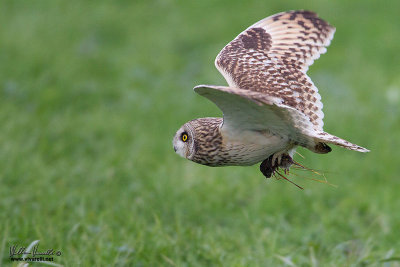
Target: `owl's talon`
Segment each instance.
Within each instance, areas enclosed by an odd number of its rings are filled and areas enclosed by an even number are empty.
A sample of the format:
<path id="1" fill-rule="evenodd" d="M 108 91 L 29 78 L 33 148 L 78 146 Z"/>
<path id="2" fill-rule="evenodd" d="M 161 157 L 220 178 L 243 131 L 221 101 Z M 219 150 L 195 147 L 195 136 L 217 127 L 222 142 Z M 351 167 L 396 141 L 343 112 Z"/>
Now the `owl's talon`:
<path id="1" fill-rule="evenodd" d="M 260 166 L 260 170 L 266 178 L 270 178 L 275 172 L 278 168 L 280 168 L 284 169 L 285 173 L 289 170 L 290 166 L 294 163 L 293 159 L 287 154 L 281 153 L 277 154 L 272 155 L 263 161 Z"/>
<path id="2" fill-rule="evenodd" d="M 272 155 L 272 159 L 271 161 L 275 166 L 275 164 L 279 165 L 280 164 L 280 160 L 282 153 L 276 153 Z"/>

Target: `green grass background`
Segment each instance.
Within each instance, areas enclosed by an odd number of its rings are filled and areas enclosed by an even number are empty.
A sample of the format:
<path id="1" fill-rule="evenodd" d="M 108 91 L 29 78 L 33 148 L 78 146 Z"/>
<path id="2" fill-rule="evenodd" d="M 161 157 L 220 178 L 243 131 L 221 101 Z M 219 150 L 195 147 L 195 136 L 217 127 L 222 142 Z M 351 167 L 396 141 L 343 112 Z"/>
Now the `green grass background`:
<path id="1" fill-rule="evenodd" d="M 170 0 L 150 1 L 33 1 L 7 0 L 0 2 L 0 261 L 4 266 L 10 265 L 9 248 L 12 244 L 26 246 L 39 238 L 41 250 L 53 248 L 63 252 L 54 262 L 69 266 L 400 266 L 400 75 L 400 38 L 399 1 L 349 0 L 335 1 L 174 1 Z M 310 167 L 324 171 L 334 187 L 294 176 L 293 180 L 306 188 L 302 191 L 283 180 L 264 179 L 257 167 L 208 168 L 177 157 L 172 148 L 172 136 L 182 124 L 194 118 L 221 115 L 220 111 L 208 100 L 195 94 L 191 89 L 198 84 L 226 84 L 212 63 L 220 49 L 246 27 L 271 14 L 292 9 L 311 9 L 338 29 L 329 50 L 310 68 L 309 73 L 322 95 L 325 115 L 325 130 L 371 149 L 371 153 L 362 154 L 335 147 L 332 153 L 319 155 L 300 149 L 305 158 L 295 159 Z"/>

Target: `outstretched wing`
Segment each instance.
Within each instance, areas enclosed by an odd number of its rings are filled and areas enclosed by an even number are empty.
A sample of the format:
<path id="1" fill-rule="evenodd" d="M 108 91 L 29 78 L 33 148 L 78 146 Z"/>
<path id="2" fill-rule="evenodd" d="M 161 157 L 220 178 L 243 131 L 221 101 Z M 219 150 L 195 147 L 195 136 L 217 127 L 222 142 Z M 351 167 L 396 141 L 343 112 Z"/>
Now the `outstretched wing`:
<path id="1" fill-rule="evenodd" d="M 269 96 L 281 98 L 284 105 L 296 109 L 306 116 L 312 124 L 314 129 L 322 132 L 323 124 L 323 116 L 321 98 L 316 88 L 309 77 L 305 74 L 309 66 L 323 53 L 333 37 L 335 29 L 312 12 L 308 11 L 289 11 L 270 16 L 254 24 L 239 35 L 221 50 L 215 61 L 215 65 L 227 81 L 229 86 L 259 92 Z"/>
<path id="2" fill-rule="evenodd" d="M 352 150 L 363 152 L 368 152 L 368 150 L 340 138 L 321 131 L 316 131 L 307 116 L 306 116 L 295 108 L 285 105 L 283 99 L 259 92 L 230 87 L 207 85 L 199 85 L 194 88 L 195 92 L 207 98 L 216 104 L 222 111 L 224 116 L 221 131 L 224 135 L 230 135 L 236 132 L 242 132 L 247 130 L 260 132 L 267 131 L 277 136 L 287 137 L 298 145 L 301 145 L 312 150 L 315 145 L 320 142 L 331 143 Z"/>
<path id="3" fill-rule="evenodd" d="M 246 131 L 267 131 L 279 136 L 286 137 L 299 143 L 299 145 L 308 146 L 313 142 L 311 136 L 314 131 L 313 126 L 305 115 L 295 109 L 284 104 L 282 98 L 272 96 L 258 92 L 242 89 L 222 86 L 204 85 L 199 85 L 194 88 L 195 92 L 207 98 L 216 104 L 223 111 L 223 124 L 220 130 L 227 135 L 234 133 Z"/>

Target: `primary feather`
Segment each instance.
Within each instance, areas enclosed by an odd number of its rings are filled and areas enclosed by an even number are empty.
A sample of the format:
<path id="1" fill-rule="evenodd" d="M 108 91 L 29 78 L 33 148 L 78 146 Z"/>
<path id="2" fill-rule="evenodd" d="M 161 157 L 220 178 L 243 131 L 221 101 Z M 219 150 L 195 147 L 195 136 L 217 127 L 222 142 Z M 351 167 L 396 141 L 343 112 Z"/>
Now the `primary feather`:
<path id="1" fill-rule="evenodd" d="M 323 130 L 323 116 L 321 98 L 311 79 L 305 74 L 310 64 L 322 54 L 326 52 L 325 47 L 329 45 L 335 31 L 335 28 L 319 18 L 315 13 L 308 11 L 291 11 L 277 14 L 266 18 L 256 23 L 241 33 L 232 41 L 222 49 L 216 58 L 215 65 L 228 82 L 229 86 L 256 91 L 282 98 L 284 104 L 295 108 L 309 117 L 316 130 Z"/>

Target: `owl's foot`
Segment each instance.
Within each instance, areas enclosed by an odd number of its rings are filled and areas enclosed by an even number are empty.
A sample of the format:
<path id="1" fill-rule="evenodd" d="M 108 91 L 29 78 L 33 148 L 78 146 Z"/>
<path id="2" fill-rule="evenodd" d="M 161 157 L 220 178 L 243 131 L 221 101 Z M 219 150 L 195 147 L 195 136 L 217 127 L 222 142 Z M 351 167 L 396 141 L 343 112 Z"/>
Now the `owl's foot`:
<path id="1" fill-rule="evenodd" d="M 272 155 L 268 158 L 263 161 L 260 166 L 260 170 L 266 178 L 270 178 L 273 175 L 278 178 L 282 178 L 293 184 L 298 187 L 298 188 L 303 189 L 302 187 L 296 184 L 290 180 L 284 175 L 289 174 L 289 169 L 292 164 L 298 164 L 293 161 L 293 160 L 288 154 L 280 153 L 278 156 Z M 282 169 L 284 173 L 283 174 L 278 170 Z"/>
<path id="2" fill-rule="evenodd" d="M 294 162 L 292 158 L 287 154 L 282 153 L 278 153 L 273 155 L 272 155 L 263 161 L 260 166 L 260 170 L 266 178 L 270 178 L 275 172 L 278 168 L 281 168 L 285 170 L 285 172 L 287 171 Z"/>

